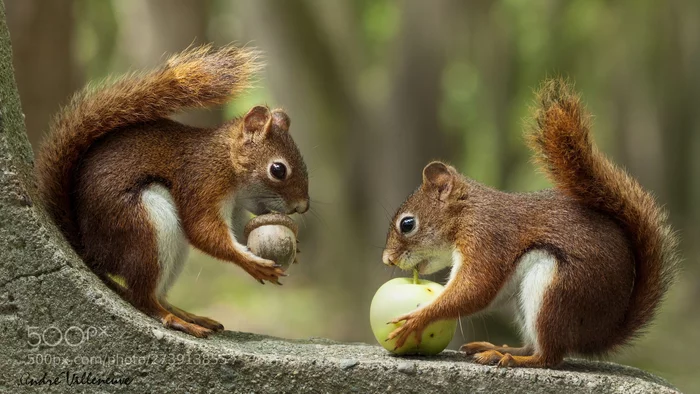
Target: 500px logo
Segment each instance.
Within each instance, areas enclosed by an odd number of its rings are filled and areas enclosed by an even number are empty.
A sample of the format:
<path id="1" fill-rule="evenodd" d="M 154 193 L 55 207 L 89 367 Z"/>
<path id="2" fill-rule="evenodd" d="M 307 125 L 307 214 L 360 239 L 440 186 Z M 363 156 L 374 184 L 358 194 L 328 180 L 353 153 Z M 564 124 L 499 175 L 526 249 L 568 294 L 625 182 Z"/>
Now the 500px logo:
<path id="1" fill-rule="evenodd" d="M 85 326 L 87 327 L 71 326 L 63 330 L 60 328 L 52 325 L 43 329 L 40 327 L 27 327 L 27 341 L 30 346 L 35 348 L 42 345 L 50 347 L 55 347 L 62 344 L 74 347 L 79 346 L 95 338 L 109 336 L 105 327 Z"/>

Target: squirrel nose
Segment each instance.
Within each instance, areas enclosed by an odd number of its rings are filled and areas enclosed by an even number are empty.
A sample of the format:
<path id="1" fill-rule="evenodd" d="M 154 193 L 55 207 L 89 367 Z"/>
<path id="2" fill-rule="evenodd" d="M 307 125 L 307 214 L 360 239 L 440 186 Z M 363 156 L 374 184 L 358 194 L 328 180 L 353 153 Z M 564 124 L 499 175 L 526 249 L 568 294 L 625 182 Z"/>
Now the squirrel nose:
<path id="1" fill-rule="evenodd" d="M 309 200 L 303 200 L 297 204 L 295 209 L 297 213 L 303 213 L 307 212 L 310 206 Z"/>
<path id="2" fill-rule="evenodd" d="M 395 265 L 395 263 L 391 258 L 391 254 L 389 250 L 384 250 L 382 256 L 382 260 L 385 265 L 389 265 L 390 266 Z"/>

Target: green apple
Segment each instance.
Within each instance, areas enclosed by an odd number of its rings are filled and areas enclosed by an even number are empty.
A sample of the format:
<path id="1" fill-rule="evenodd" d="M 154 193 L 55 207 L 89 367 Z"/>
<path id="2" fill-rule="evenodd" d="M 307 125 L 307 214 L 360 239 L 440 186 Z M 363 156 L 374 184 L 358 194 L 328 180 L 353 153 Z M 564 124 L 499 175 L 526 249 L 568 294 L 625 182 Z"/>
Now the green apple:
<path id="1" fill-rule="evenodd" d="M 396 278 L 387 282 L 378 289 L 372 301 L 370 309 L 370 324 L 375 337 L 384 348 L 397 355 L 434 355 L 439 353 L 447 347 L 454 335 L 457 325 L 457 320 L 442 320 L 431 323 L 423 331 L 420 345 L 418 345 L 415 334 L 411 335 L 402 347 L 395 349 L 396 339 L 386 341 L 388 335 L 395 329 L 405 323 L 401 322 L 394 324 L 386 324 L 393 319 L 411 312 L 421 306 L 433 301 L 444 289 L 443 285 L 427 280 L 419 280 L 415 274 L 414 278 Z"/>

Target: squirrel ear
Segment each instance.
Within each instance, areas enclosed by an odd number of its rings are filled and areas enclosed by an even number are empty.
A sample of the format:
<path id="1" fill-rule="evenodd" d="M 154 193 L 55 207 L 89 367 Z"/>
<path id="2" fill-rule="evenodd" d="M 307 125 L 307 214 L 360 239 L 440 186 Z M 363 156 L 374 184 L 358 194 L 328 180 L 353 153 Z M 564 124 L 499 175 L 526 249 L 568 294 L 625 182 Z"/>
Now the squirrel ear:
<path id="1" fill-rule="evenodd" d="M 263 106 L 254 106 L 244 117 L 243 123 L 244 125 L 244 131 L 251 134 L 265 132 L 269 129 L 270 125 L 271 118 L 270 111 L 267 107 Z"/>
<path id="2" fill-rule="evenodd" d="M 448 166 L 441 162 L 436 161 L 428 164 L 423 171 L 423 184 L 425 187 L 434 188 L 438 191 L 440 200 L 444 200 L 444 198 L 450 195 L 453 187 L 454 177 Z"/>
<path id="3" fill-rule="evenodd" d="M 290 119 L 288 115 L 284 111 L 280 109 L 275 109 L 272 113 L 272 121 L 273 125 L 279 128 L 283 131 L 288 132 L 290 125 Z"/>

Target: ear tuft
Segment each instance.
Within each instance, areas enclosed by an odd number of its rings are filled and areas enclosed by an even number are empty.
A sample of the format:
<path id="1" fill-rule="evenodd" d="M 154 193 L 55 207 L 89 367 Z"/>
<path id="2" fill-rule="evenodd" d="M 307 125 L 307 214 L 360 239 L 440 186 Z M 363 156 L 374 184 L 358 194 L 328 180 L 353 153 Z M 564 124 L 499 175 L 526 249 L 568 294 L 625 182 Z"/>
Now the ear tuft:
<path id="1" fill-rule="evenodd" d="M 454 178 L 453 180 L 453 175 L 447 165 L 441 162 L 436 161 L 428 164 L 423 171 L 423 185 L 428 187 L 437 189 L 440 195 L 440 200 L 449 195 L 452 189 Z"/>
<path id="2" fill-rule="evenodd" d="M 275 109 L 272 113 L 272 122 L 275 127 L 277 127 L 283 131 L 288 132 L 290 125 L 290 119 L 288 115 L 281 109 Z"/>
<path id="3" fill-rule="evenodd" d="M 261 132 L 266 130 L 270 121 L 270 111 L 267 107 L 263 106 L 255 106 L 245 115 L 244 120 L 244 127 L 246 132 L 253 133 Z"/>

